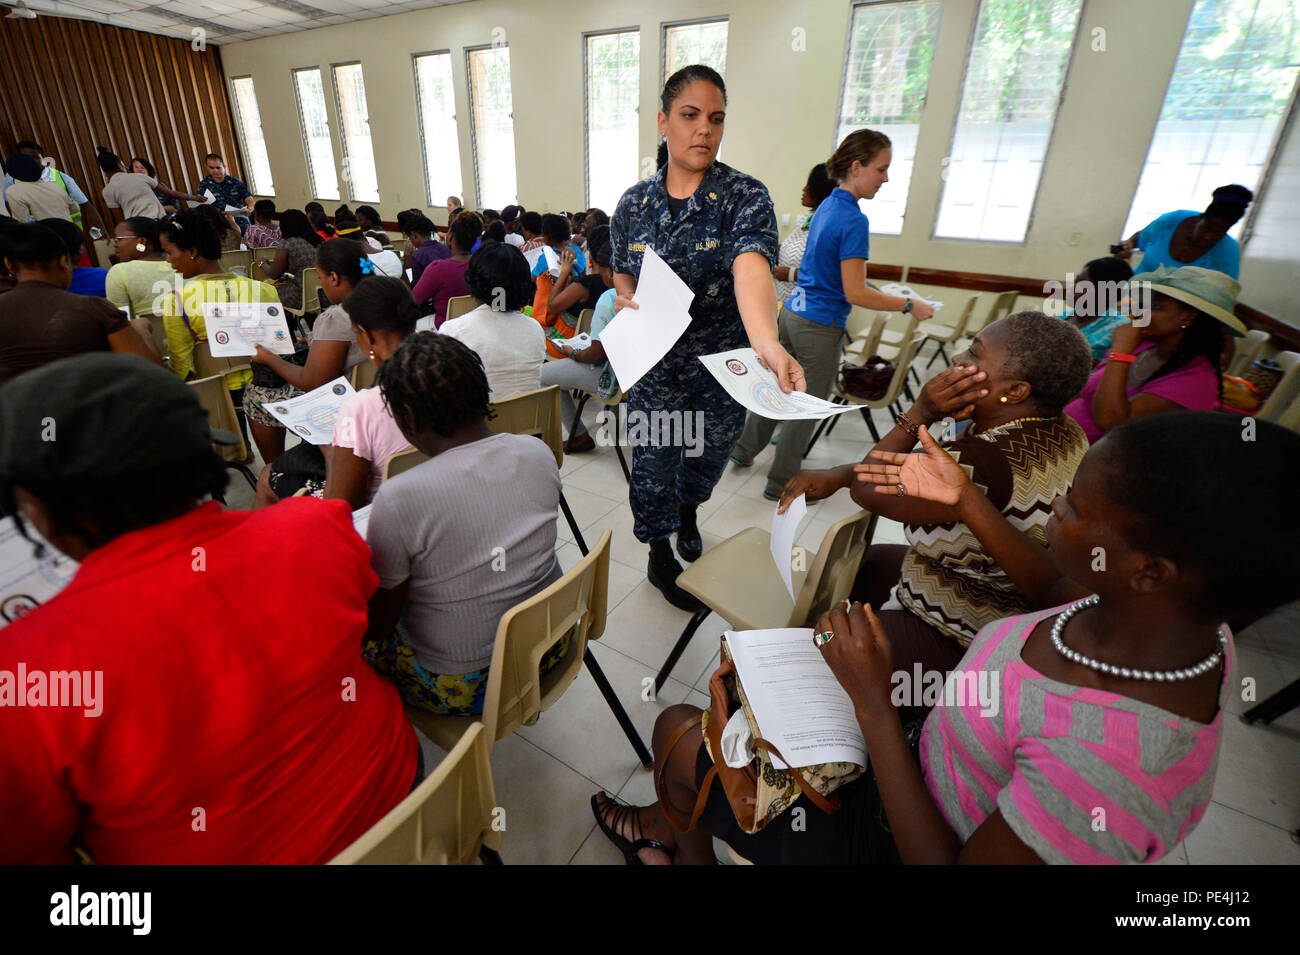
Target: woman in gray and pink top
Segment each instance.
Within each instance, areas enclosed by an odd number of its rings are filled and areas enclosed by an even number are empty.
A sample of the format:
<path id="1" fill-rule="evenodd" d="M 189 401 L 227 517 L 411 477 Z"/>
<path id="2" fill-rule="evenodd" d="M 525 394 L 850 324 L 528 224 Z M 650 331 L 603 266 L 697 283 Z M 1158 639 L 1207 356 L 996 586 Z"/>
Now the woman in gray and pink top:
<path id="1" fill-rule="evenodd" d="M 1209 807 L 1233 665 L 1230 625 L 1240 627 L 1300 594 L 1287 549 L 1300 535 L 1300 511 L 1294 507 L 1300 471 L 1300 434 L 1260 421 L 1254 442 L 1242 442 L 1239 419 L 1211 412 L 1141 417 L 1115 429 L 1085 455 L 1069 494 L 1057 498 L 1046 530 L 1052 557 L 1017 531 L 922 428 L 922 453 L 872 452 L 879 462 L 856 465 L 860 480 L 889 495 L 910 495 L 952 506 L 1039 610 L 983 627 L 954 671 L 956 692 L 936 705 L 922 727 L 903 726 L 898 707 L 915 702 L 894 671 L 890 643 L 870 607 L 838 605 L 818 620 L 815 641 L 852 702 L 871 759 L 866 774 L 838 790 L 843 806 L 832 816 L 807 805 L 803 832 L 778 822 L 751 836 L 740 831 L 718 786 L 711 787 L 697 830 L 679 834 L 663 811 L 689 820 L 710 761 L 696 726 L 670 752 L 666 742 L 699 711 L 684 705 L 665 710 L 656 727 L 655 746 L 661 803 L 638 810 L 593 800 L 601 827 L 633 859 L 648 863 L 710 861 L 714 834 L 756 862 L 999 864 L 1156 862 L 1189 835 Z M 1266 520 L 1276 532 L 1261 539 L 1255 531 Z"/>

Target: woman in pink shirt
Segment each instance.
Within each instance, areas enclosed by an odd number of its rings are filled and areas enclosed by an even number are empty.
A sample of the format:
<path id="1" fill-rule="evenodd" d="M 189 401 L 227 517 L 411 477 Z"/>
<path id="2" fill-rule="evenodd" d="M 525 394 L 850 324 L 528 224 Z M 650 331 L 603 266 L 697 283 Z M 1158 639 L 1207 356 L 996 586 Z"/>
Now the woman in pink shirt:
<path id="1" fill-rule="evenodd" d="M 324 499 L 346 499 L 354 510 L 369 503 L 380 485 L 385 463 L 392 455 L 411 449 L 411 445 L 401 432 L 384 402 L 377 386 L 358 391 L 341 404 L 336 422 L 328 461 Z M 378 368 L 414 330 L 420 312 L 402 279 L 382 276 L 371 276 L 362 281 L 340 305 L 351 320 L 358 346 Z"/>
<path id="2" fill-rule="evenodd" d="M 1192 266 L 1171 269 L 1163 267 L 1132 278 L 1135 298 L 1147 302 L 1148 315 L 1113 330 L 1109 355 L 1093 372 L 1081 395 L 1064 410 L 1079 423 L 1093 444 L 1110 429 L 1127 420 L 1168 411 L 1214 409 L 1221 398 L 1221 356 L 1224 349 L 1224 325 L 1235 335 L 1244 335 L 1246 327 L 1233 313 L 1240 284 L 1224 273 Z"/>
<path id="3" fill-rule="evenodd" d="M 430 263 L 423 271 L 413 290 L 414 300 L 421 305 L 426 315 L 431 302 L 435 318 L 432 327 L 436 329 L 446 320 L 448 302 L 451 298 L 470 294 L 465 278 L 471 251 L 483 228 L 483 219 L 474 212 L 461 212 L 448 228 L 447 241 L 452 256 Z"/>
<path id="4" fill-rule="evenodd" d="M 719 785 L 709 786 L 712 763 L 697 724 L 699 711 L 683 703 L 664 711 L 655 728 L 657 804 L 636 810 L 601 794 L 591 800 L 600 827 L 633 863 L 710 863 L 714 835 L 756 862 L 1006 864 L 1156 862 L 1189 835 L 1209 807 L 1222 732 L 1233 651 L 1230 630 L 1300 596 L 1288 548 L 1300 535 L 1300 511 L 1294 507 L 1300 463 L 1300 434 L 1260 421 L 1253 441 L 1242 442 L 1239 418 L 1210 412 L 1141 417 L 1118 427 L 1086 454 L 1069 494 L 1057 498 L 1046 530 L 1052 556 L 1013 527 L 952 458 L 921 428 L 922 453 L 872 452 L 878 463 L 857 464 L 858 479 L 884 494 L 917 497 L 952 506 L 1038 610 L 989 624 L 978 633 L 920 731 L 900 719 L 900 708 L 919 701 L 913 674 L 895 672 L 889 640 L 870 606 L 839 604 L 817 621 L 815 642 L 852 703 L 870 758 L 865 774 L 837 790 L 841 810 L 826 815 L 805 801 L 802 828 L 780 817 L 752 836 L 740 830 Z M 699 811 L 699 829 L 681 824 Z"/>

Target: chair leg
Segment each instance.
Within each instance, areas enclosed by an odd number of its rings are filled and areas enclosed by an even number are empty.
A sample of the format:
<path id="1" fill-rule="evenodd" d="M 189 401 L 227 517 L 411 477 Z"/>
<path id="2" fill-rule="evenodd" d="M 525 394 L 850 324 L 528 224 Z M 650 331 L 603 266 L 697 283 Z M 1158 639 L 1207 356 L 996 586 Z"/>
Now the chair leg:
<path id="1" fill-rule="evenodd" d="M 497 851 L 485 846 L 481 847 L 479 854 L 480 861 L 485 865 L 505 865 L 501 856 Z"/>
<path id="2" fill-rule="evenodd" d="M 873 419 L 870 408 L 864 406 L 860 409 L 863 417 L 866 422 L 874 442 L 878 443 L 881 440 Z"/>
<path id="3" fill-rule="evenodd" d="M 918 386 L 918 387 L 923 386 L 923 382 L 913 366 L 909 366 L 909 370 L 908 374 L 910 378 L 914 378 Z"/>
<path id="4" fill-rule="evenodd" d="M 617 438 L 621 432 L 622 424 L 621 420 L 622 408 L 622 404 L 614 405 L 615 427 L 615 446 L 617 455 L 626 480 L 630 486 L 630 471 L 622 447 Z"/>
<path id="5" fill-rule="evenodd" d="M 683 631 L 656 677 L 655 683 L 656 693 L 661 689 L 687 646 L 699 627 L 712 611 L 707 607 L 703 607 L 695 612 Z"/>
<path id="6" fill-rule="evenodd" d="M 622 704 L 612 688 L 591 651 L 589 646 L 585 651 L 584 660 L 589 672 L 632 746 L 643 766 L 649 768 L 653 767 L 653 759 Z"/>
<path id="7" fill-rule="evenodd" d="M 561 509 L 572 532 L 582 555 L 586 557 L 589 551 L 584 538 L 562 491 L 561 491 L 559 500 Z"/>
<path id="8" fill-rule="evenodd" d="M 1300 705 L 1300 678 L 1242 714 L 1242 719 L 1248 723 L 1262 722 L 1269 723 Z"/>
<path id="9" fill-rule="evenodd" d="M 905 376 L 905 379 L 903 385 L 903 391 L 910 402 L 915 402 L 915 397 Z"/>
<path id="10" fill-rule="evenodd" d="M 581 421 L 582 412 L 590 397 L 590 394 L 583 394 L 577 404 L 574 417 L 569 430 L 569 436 L 571 441 L 576 431 L 577 427 Z"/>
<path id="11" fill-rule="evenodd" d="M 239 471 L 248 482 L 251 487 L 256 490 L 258 481 L 256 477 L 247 466 L 236 462 L 228 462 L 226 467 Z"/>
<path id="12" fill-rule="evenodd" d="M 810 453 L 817 441 L 828 428 L 831 420 L 828 418 L 821 421 L 818 425 L 811 439 L 804 452 L 804 458 Z"/>

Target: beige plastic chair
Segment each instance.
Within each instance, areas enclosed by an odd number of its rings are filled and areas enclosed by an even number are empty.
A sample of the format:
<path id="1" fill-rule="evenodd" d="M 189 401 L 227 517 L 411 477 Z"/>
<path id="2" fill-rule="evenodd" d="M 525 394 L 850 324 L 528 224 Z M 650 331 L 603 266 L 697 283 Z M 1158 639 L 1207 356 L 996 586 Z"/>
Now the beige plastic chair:
<path id="1" fill-rule="evenodd" d="M 592 320 L 594 313 L 594 309 L 590 308 L 585 308 L 580 311 L 575 327 L 575 335 L 590 333 Z"/>
<path id="2" fill-rule="evenodd" d="M 860 406 L 861 412 L 875 441 L 879 442 L 880 436 L 871 415 L 871 410 L 879 408 L 890 408 L 897 413 L 893 407 L 905 390 L 907 377 L 924 337 L 923 333 L 917 328 L 910 340 L 902 345 L 892 360 L 896 361 L 896 368 L 885 394 L 880 400 L 868 401 L 849 395 L 841 390 L 838 377 L 832 389 L 831 402 L 838 404 L 850 404 Z M 805 457 L 810 453 L 816 442 L 824 434 L 829 434 L 844 414 L 838 414 L 820 422 L 804 453 Z"/>
<path id="3" fill-rule="evenodd" d="M 440 764 L 413 792 L 328 864 L 332 865 L 425 865 L 472 864 L 476 857 L 486 862 L 500 863 L 501 832 L 492 826 L 496 800 L 491 770 L 489 741 L 481 722 L 471 724 Z"/>
<path id="4" fill-rule="evenodd" d="M 966 349 L 975 335 L 985 327 L 1011 314 L 1021 293 L 1015 290 L 1000 293 L 994 298 L 990 308 L 982 320 L 972 319 L 968 324 L 964 335 L 953 344 L 954 353 L 960 353 Z"/>
<path id="5" fill-rule="evenodd" d="M 925 335 L 921 345 L 922 349 L 926 343 L 931 341 L 936 342 L 937 348 L 926 367 L 927 372 L 938 357 L 942 356 L 946 362 L 949 359 L 944 346 L 961 338 L 969 324 L 975 308 L 983 293 L 976 292 L 967 301 L 956 323 L 951 326 L 939 321 L 931 320 L 919 323 L 917 327 Z"/>
<path id="6" fill-rule="evenodd" d="M 583 557 L 571 570 L 543 591 L 511 608 L 498 623 L 482 715 L 475 718 L 439 715 L 410 705 L 405 709 L 413 724 L 440 748 L 451 750 L 477 718 L 481 719 L 488 747 L 523 726 L 535 724 L 543 711 L 550 708 L 579 675 L 588 642 L 602 636 L 606 621 L 611 530 L 606 529 L 595 549 Z M 564 658 L 544 676 L 539 675 L 542 658 L 568 632 L 571 640 Z"/>
<path id="7" fill-rule="evenodd" d="M 349 382 L 356 391 L 376 385 L 378 368 L 371 360 L 365 360 L 353 367 L 349 374 Z"/>
<path id="8" fill-rule="evenodd" d="M 855 363 L 860 363 L 878 352 L 883 334 L 888 321 L 887 313 L 877 313 L 869 326 L 863 334 L 853 339 L 844 349 L 844 360 Z"/>
<path id="9" fill-rule="evenodd" d="M 138 315 L 133 315 L 133 318 L 144 318 L 148 320 L 150 328 L 151 337 L 161 356 L 166 361 L 169 353 L 167 344 L 164 317 L 154 313 L 143 313 Z"/>
<path id="10" fill-rule="evenodd" d="M 677 585 L 706 604 L 689 621 L 656 678 L 656 688 L 660 689 L 702 622 L 712 611 L 724 619 L 732 630 L 744 630 L 812 626 L 820 615 L 849 595 L 867 547 L 873 537 L 877 518 L 873 512 L 862 510 L 837 522 L 828 530 L 817 553 L 811 556 L 807 572 L 795 570 L 792 574 L 796 595 L 792 601 L 772 557 L 769 531 L 754 527 L 748 528 L 707 551 L 679 575 Z"/>
<path id="11" fill-rule="evenodd" d="M 881 333 L 879 349 L 892 346 L 896 348 L 911 337 L 919 322 L 914 314 L 910 313 L 904 316 L 896 313 L 881 312 L 877 315 L 886 319 L 886 324 Z M 902 327 L 891 329 L 888 322 L 895 318 L 903 319 Z"/>
<path id="12" fill-rule="evenodd" d="M 381 481 L 385 481 L 409 470 L 428 460 L 428 456 L 417 449 L 412 448 L 406 451 L 399 452 L 387 458 L 384 464 Z"/>
<path id="13" fill-rule="evenodd" d="M 469 295 L 454 297 L 448 300 L 446 315 L 446 319 L 449 320 L 459 317 L 479 307 L 479 303 L 477 299 Z"/>
<path id="14" fill-rule="evenodd" d="M 1300 396 L 1291 402 L 1281 413 L 1276 419 L 1276 423 L 1293 431 L 1300 432 Z"/>
<path id="15" fill-rule="evenodd" d="M 244 463 L 249 455 L 249 451 L 240 431 L 238 419 L 223 373 L 191 380 L 187 383 L 194 391 L 200 403 L 207 413 L 211 427 L 232 432 L 241 439 L 237 445 L 213 445 L 214 449 L 225 461 L 227 468 L 238 470 L 254 489 L 257 485 L 257 479 Z"/>
<path id="16" fill-rule="evenodd" d="M 1289 351 L 1281 351 L 1272 358 L 1283 368 L 1283 375 L 1274 390 L 1259 411 L 1257 417 L 1262 420 L 1275 421 L 1281 417 L 1283 413 L 1300 395 L 1300 353 Z"/>
<path id="17" fill-rule="evenodd" d="M 320 310 L 319 296 L 320 284 L 318 271 L 314 268 L 303 269 L 300 277 L 301 289 L 301 306 L 296 309 L 285 306 L 286 311 L 302 319 L 309 315 L 316 315 Z"/>
<path id="18" fill-rule="evenodd" d="M 113 264 L 111 257 L 115 250 L 115 243 L 108 239 L 95 239 L 90 241 L 94 248 L 99 267 L 107 269 Z"/>
<path id="19" fill-rule="evenodd" d="M 221 258 L 222 267 L 227 271 L 247 275 L 251 264 L 254 258 L 253 250 L 222 251 Z"/>
<path id="20" fill-rule="evenodd" d="M 1225 373 L 1230 375 L 1239 376 L 1250 367 L 1253 361 L 1258 358 L 1270 337 L 1268 332 L 1258 329 L 1250 329 L 1242 339 L 1237 340 L 1233 358 Z"/>
<path id="21" fill-rule="evenodd" d="M 222 375 L 251 368 L 251 364 L 246 356 L 214 357 L 211 353 L 209 341 L 201 340 L 194 343 L 192 358 L 196 377 L 205 378 L 217 375 Z"/>
<path id="22" fill-rule="evenodd" d="M 269 262 L 273 261 L 280 250 L 275 246 L 257 248 L 250 251 L 253 261 L 258 262 Z"/>

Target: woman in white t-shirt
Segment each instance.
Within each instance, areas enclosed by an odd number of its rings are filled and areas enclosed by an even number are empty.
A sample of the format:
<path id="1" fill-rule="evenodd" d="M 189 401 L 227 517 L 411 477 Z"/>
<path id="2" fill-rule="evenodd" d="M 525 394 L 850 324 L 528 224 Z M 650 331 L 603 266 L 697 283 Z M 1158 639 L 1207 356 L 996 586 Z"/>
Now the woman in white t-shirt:
<path id="1" fill-rule="evenodd" d="M 464 316 L 444 322 L 438 332 L 457 339 L 475 351 L 483 362 L 493 401 L 501 401 L 541 387 L 541 368 L 545 355 L 545 336 L 539 323 L 520 311 L 533 300 L 533 289 L 527 260 L 516 247 L 498 242 L 486 242 L 469 260 L 465 280 L 471 294 L 484 304 Z"/>
<path id="2" fill-rule="evenodd" d="M 376 386 L 356 392 L 342 403 L 336 419 L 331 447 L 327 456 L 327 471 L 324 498 L 347 500 L 354 510 L 370 503 L 381 482 L 385 463 L 392 455 L 411 449 L 411 445 L 396 424 Z M 357 345 L 377 367 L 381 366 L 413 332 L 420 313 L 406 284 L 400 279 L 378 275 L 365 278 L 341 304 L 351 321 Z"/>

